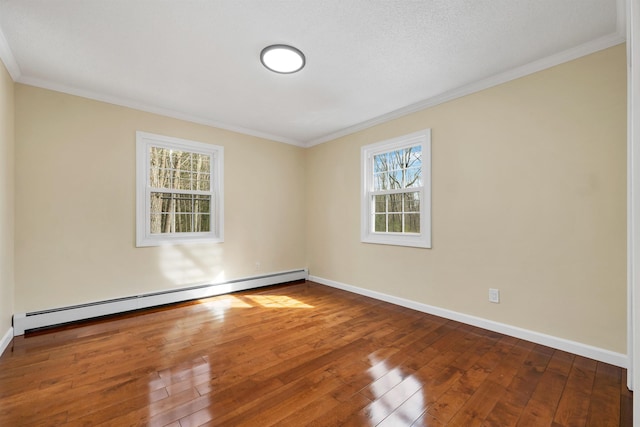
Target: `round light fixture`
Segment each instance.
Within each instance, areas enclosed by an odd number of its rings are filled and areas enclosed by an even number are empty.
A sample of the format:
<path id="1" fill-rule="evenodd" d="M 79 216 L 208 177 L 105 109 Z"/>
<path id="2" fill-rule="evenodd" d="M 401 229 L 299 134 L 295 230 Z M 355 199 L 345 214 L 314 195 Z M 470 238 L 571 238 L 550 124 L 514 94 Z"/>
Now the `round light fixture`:
<path id="1" fill-rule="evenodd" d="M 292 46 L 277 44 L 279 45 L 272 45 L 265 48 L 261 51 L 260 58 L 263 65 L 268 69 L 277 73 L 287 74 L 294 73 L 300 70 L 305 66 L 306 60 L 304 54 L 298 49 Z"/>

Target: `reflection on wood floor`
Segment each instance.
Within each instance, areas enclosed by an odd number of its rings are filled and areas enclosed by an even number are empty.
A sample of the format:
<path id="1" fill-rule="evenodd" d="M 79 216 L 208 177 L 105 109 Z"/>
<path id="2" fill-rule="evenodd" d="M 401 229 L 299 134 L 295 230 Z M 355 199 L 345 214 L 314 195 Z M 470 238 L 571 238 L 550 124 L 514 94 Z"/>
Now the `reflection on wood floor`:
<path id="1" fill-rule="evenodd" d="M 157 426 L 397 426 L 631 426 L 631 395 L 625 388 L 626 373 L 623 369 L 553 349 L 309 282 L 259 289 L 52 330 L 16 338 L 0 359 L 0 426 L 70 425 Z"/>

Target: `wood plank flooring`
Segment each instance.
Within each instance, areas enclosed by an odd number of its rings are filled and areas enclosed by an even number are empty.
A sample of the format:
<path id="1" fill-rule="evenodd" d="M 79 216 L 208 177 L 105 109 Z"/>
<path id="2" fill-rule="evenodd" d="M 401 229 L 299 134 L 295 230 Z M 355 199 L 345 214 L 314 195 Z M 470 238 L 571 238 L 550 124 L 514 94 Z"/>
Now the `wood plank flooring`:
<path id="1" fill-rule="evenodd" d="M 557 350 L 309 282 L 304 282 L 243 292 L 162 308 L 16 337 L 0 359 L 0 426 L 242 426 L 551 426 L 632 426 L 632 394 L 625 389 L 626 373 L 623 369 Z"/>

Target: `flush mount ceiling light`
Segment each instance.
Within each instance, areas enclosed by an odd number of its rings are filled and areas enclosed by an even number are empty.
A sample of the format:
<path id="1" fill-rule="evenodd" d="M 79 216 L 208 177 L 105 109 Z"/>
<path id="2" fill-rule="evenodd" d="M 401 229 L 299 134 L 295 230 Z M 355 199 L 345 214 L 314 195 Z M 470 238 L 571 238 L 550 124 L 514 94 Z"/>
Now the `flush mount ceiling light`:
<path id="1" fill-rule="evenodd" d="M 280 45 L 272 45 L 265 48 L 261 51 L 260 59 L 263 65 L 268 69 L 277 73 L 287 74 L 294 73 L 300 70 L 305 66 L 306 60 L 304 54 L 298 49 L 291 46 L 278 44 Z"/>

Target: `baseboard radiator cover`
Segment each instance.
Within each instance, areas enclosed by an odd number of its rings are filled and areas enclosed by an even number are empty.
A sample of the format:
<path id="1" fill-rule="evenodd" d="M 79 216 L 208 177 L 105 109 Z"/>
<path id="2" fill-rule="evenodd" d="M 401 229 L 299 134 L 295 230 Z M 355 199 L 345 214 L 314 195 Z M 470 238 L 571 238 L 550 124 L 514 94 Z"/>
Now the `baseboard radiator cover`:
<path id="1" fill-rule="evenodd" d="M 26 331 L 48 327 L 115 314 L 203 298 L 267 286 L 308 279 L 308 269 L 299 269 L 243 278 L 221 282 L 167 290 L 84 304 L 19 314 L 13 314 L 13 336 L 23 335 Z"/>

